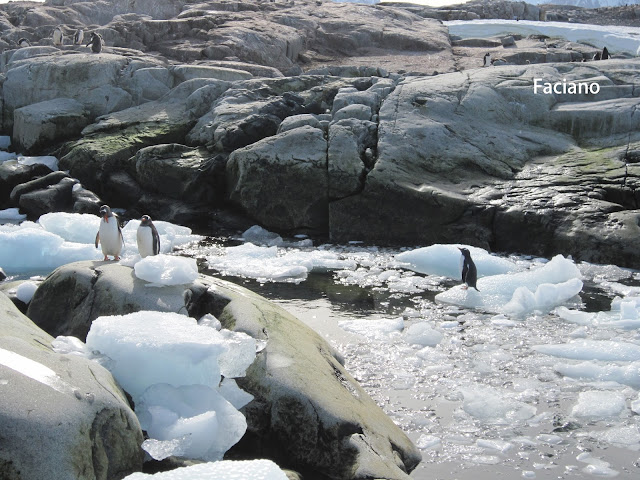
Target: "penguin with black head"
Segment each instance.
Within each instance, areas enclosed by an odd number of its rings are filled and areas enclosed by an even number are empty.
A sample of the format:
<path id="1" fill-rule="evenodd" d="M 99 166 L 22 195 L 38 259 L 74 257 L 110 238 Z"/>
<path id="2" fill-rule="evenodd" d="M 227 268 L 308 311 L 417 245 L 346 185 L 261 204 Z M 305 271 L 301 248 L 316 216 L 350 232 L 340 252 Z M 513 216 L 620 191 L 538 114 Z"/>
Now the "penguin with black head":
<path id="1" fill-rule="evenodd" d="M 104 257 L 104 261 L 109 261 L 108 256 L 113 256 L 115 261 L 120 260 L 120 254 L 124 245 L 124 241 L 118 217 L 113 213 L 108 205 L 102 205 L 99 210 L 101 218 L 98 232 L 95 239 L 95 248 L 100 244 Z"/>
<path id="2" fill-rule="evenodd" d="M 137 230 L 137 243 L 140 256 L 143 258 L 150 256 L 159 254 L 160 250 L 160 238 L 157 230 L 151 219 L 148 215 L 143 215 L 141 218 L 141 222 Z"/>
<path id="3" fill-rule="evenodd" d="M 606 60 L 610 58 L 610 55 L 606 46 L 605 46 L 601 54 L 601 60 Z"/>
<path id="4" fill-rule="evenodd" d="M 470 251 L 466 248 L 462 248 L 458 247 L 461 252 L 462 256 L 461 260 L 462 268 L 461 273 L 462 281 L 466 284 L 462 287 L 465 289 L 471 287 L 479 291 L 476 286 L 477 280 L 477 270 L 476 266 L 471 257 Z"/>
<path id="5" fill-rule="evenodd" d="M 101 35 L 97 33 L 93 32 L 92 31 L 90 38 L 89 43 L 86 44 L 87 48 L 90 44 L 93 53 L 100 53 L 102 49 L 103 44 L 103 40 Z"/>
<path id="6" fill-rule="evenodd" d="M 492 64 L 492 60 L 491 55 L 490 53 L 486 53 L 484 56 L 483 61 L 483 66 L 486 67 L 491 66 Z"/>

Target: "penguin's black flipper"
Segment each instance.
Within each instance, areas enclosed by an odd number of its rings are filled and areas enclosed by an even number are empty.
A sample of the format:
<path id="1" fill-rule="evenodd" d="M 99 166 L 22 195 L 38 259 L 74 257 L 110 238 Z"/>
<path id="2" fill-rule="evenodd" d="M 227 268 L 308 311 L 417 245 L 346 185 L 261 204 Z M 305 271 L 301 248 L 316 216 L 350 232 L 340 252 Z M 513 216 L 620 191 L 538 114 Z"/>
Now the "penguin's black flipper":
<path id="1" fill-rule="evenodd" d="M 95 248 L 98 248 L 99 242 L 99 231 L 96 235 L 95 242 Z"/>
<path id="2" fill-rule="evenodd" d="M 152 222 L 150 226 L 152 231 L 153 245 L 153 249 L 154 255 L 158 255 L 160 251 L 160 239 L 159 234 L 155 226 Z"/>

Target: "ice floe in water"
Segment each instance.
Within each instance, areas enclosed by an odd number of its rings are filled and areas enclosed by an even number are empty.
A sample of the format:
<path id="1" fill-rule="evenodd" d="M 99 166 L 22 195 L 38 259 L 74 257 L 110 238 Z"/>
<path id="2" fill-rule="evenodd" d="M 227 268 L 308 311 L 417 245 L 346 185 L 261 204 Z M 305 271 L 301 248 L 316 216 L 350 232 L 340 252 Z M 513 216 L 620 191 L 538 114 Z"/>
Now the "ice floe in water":
<path id="1" fill-rule="evenodd" d="M 477 283 L 477 290 L 470 288 L 465 290 L 458 286 L 437 295 L 435 299 L 440 302 L 458 305 L 468 308 L 477 308 L 490 312 L 523 315 L 537 311 L 547 312 L 576 296 L 582 289 L 581 273 L 574 262 L 559 255 L 544 265 L 527 271 L 514 273 L 503 274 L 480 278 Z"/>
<path id="2" fill-rule="evenodd" d="M 287 480 L 285 473 L 273 462 L 269 460 L 257 460 L 237 461 L 225 460 L 227 461 L 213 462 L 193 465 L 155 474 L 147 474 L 139 472 L 128 476 L 123 480 L 210 480 L 214 479 L 221 480 Z"/>
<path id="3" fill-rule="evenodd" d="M 472 258 L 477 268 L 479 277 L 510 273 L 518 270 L 518 266 L 508 259 L 489 254 L 486 250 L 475 247 L 464 245 L 438 244 L 409 251 L 398 254 L 395 258 L 409 269 L 422 274 L 445 276 L 454 279 L 461 280 L 461 269 L 460 265 L 461 253 L 458 247 L 463 247 L 469 249 Z"/>

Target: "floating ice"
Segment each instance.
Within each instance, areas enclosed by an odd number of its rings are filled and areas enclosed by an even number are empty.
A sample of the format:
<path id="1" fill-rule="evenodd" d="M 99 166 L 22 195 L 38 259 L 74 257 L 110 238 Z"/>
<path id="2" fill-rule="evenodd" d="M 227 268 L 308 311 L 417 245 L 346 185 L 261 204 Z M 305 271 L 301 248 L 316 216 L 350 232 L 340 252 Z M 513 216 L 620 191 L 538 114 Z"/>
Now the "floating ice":
<path id="1" fill-rule="evenodd" d="M 226 275 L 232 275 L 253 278 L 261 282 L 279 282 L 298 283 L 306 279 L 309 272 L 313 270 L 325 271 L 334 269 L 355 268 L 355 261 L 341 258 L 340 253 L 323 250 L 304 251 L 297 249 L 280 249 L 276 246 L 266 247 L 247 243 L 243 245 L 225 248 L 225 255 L 207 257 L 208 265 Z"/>
<path id="2" fill-rule="evenodd" d="M 157 230 L 160 237 L 161 253 L 167 253 L 172 251 L 175 247 L 201 240 L 204 237 L 193 234 L 191 229 L 187 227 L 158 220 L 154 220 L 153 223 Z M 140 220 L 136 219 L 131 219 L 122 229 L 122 231 L 127 251 L 135 251 L 137 254 L 137 245 L 136 236 L 137 230 L 140 224 Z"/>
<path id="3" fill-rule="evenodd" d="M 492 439 L 479 439 L 476 443 L 478 447 L 491 450 L 496 450 L 502 453 L 506 453 L 513 448 L 513 444 L 509 442 L 500 440 Z"/>
<path id="4" fill-rule="evenodd" d="M 431 435 L 421 434 L 416 443 L 416 445 L 419 449 L 424 450 L 440 447 L 441 443 L 441 438 Z"/>
<path id="5" fill-rule="evenodd" d="M 190 284 L 197 279 L 199 274 L 196 260 L 191 258 L 161 254 L 157 255 L 149 256 L 134 264 L 134 268 L 135 274 L 138 278 L 149 282 L 153 285 L 162 286 L 160 285 L 168 286 L 175 285 Z"/>
<path id="6" fill-rule="evenodd" d="M 547 355 L 579 360 L 623 361 L 635 361 L 640 360 L 640 345 L 621 341 L 575 340 L 568 343 L 560 344 L 533 345 L 534 350 Z"/>
<path id="7" fill-rule="evenodd" d="M 458 247 L 464 247 L 469 249 L 473 260 L 477 268 L 479 277 L 510 273 L 518 270 L 517 265 L 512 261 L 489 254 L 486 250 L 466 245 L 451 245 L 438 244 L 401 253 L 395 256 L 397 261 L 407 264 L 407 268 L 423 274 L 444 276 L 461 281 L 461 268 L 460 263 L 461 253 Z"/>
<path id="8" fill-rule="evenodd" d="M 401 331 L 404 327 L 404 321 L 402 317 L 399 317 L 394 319 L 363 319 L 343 321 L 338 322 L 339 327 L 348 332 L 359 334 L 372 339 L 382 339 L 387 338 L 390 334 Z"/>
<path id="9" fill-rule="evenodd" d="M 17 156 L 15 153 L 0 151 L 0 163 L 7 162 L 5 161 L 11 160 L 15 160 Z"/>
<path id="10" fill-rule="evenodd" d="M 482 386 L 460 388 L 464 397 L 463 406 L 463 410 L 468 414 L 484 422 L 492 424 L 507 424 L 515 422 L 524 421 L 532 417 L 536 414 L 536 407 L 511 398 L 499 391 L 490 387 Z"/>
<path id="11" fill-rule="evenodd" d="M 587 391 L 579 393 L 577 404 L 572 409 L 571 413 L 574 417 L 585 418 L 594 418 L 599 419 L 609 417 L 619 416 L 626 409 L 626 404 L 624 396 L 617 392 L 603 391 Z"/>
<path id="12" fill-rule="evenodd" d="M 33 281 L 23 281 L 16 289 L 16 298 L 26 304 L 29 304 L 38 287 L 37 283 Z"/>
<path id="13" fill-rule="evenodd" d="M 573 323 L 580 325 L 591 325 L 594 318 L 596 314 L 592 313 L 569 309 L 563 306 L 559 306 L 554 312 L 562 319 L 568 322 Z"/>
<path id="14" fill-rule="evenodd" d="M 528 271 L 490 276 L 479 279 L 477 283 L 479 292 L 471 288 L 464 290 L 459 285 L 435 296 L 436 301 L 458 305 L 470 308 L 479 308 L 490 312 L 523 315 L 537 310 L 548 311 L 572 298 L 582 290 L 581 274 L 575 264 L 559 254 L 543 266 Z"/>
<path id="15" fill-rule="evenodd" d="M 589 464 L 583 470 L 584 472 L 598 477 L 613 477 L 618 476 L 619 472 L 610 468 L 610 464 L 607 462 L 598 458 L 593 457 L 590 453 L 584 452 L 575 457 L 578 461 Z"/>
<path id="16" fill-rule="evenodd" d="M 142 445 L 154 459 L 160 460 L 172 455 L 209 461 L 222 459 L 223 454 L 241 438 L 246 429 L 246 420 L 225 397 L 225 392 L 236 405 L 252 400 L 250 395 L 239 391 L 238 386 L 231 382 L 219 391 L 221 376 L 230 377 L 242 376 L 255 357 L 255 341 L 245 334 L 198 325 L 195 319 L 174 313 L 148 312 L 144 311 L 122 316 L 100 317 L 93 321 L 85 343 L 88 349 L 104 355 L 101 361 L 112 373 L 121 386 L 133 397 L 141 425 L 152 437 Z M 62 340 L 61 347 L 77 351 L 77 346 Z"/>
<path id="17" fill-rule="evenodd" d="M 180 468 L 169 471 L 157 473 L 152 475 L 138 472 L 128 476 L 123 480 L 209 480 L 213 479 L 220 480 L 287 480 L 287 476 L 284 473 L 276 464 L 269 460 L 233 461 L 225 460 L 225 461 L 205 463 Z"/>
<path id="18" fill-rule="evenodd" d="M 612 365 L 603 365 L 593 362 L 582 362 L 578 364 L 570 365 L 564 363 L 554 365 L 554 370 L 563 375 L 572 378 L 586 380 L 611 381 L 630 386 L 636 389 L 640 389 L 640 361 L 636 361 L 624 366 Z"/>
<path id="19" fill-rule="evenodd" d="M 242 233 L 242 239 L 257 245 L 276 246 L 281 246 L 284 242 L 281 236 L 275 233 L 269 231 L 263 228 L 258 225 L 254 225 Z"/>
<path id="20" fill-rule="evenodd" d="M 409 326 L 404 332 L 405 341 L 411 344 L 434 347 L 441 342 L 444 336 L 441 332 L 432 328 L 428 322 L 421 322 L 419 323 L 415 323 Z"/>
<path id="21" fill-rule="evenodd" d="M 618 447 L 627 448 L 634 451 L 640 450 L 640 432 L 635 424 L 628 426 L 620 426 L 614 427 L 608 426 L 606 430 L 602 431 L 596 431 L 590 432 L 589 436 L 598 440 Z"/>
<path id="22" fill-rule="evenodd" d="M 25 220 L 28 215 L 20 214 L 18 208 L 9 208 L 4 210 L 0 210 L 0 223 L 9 222 L 16 222 Z"/>

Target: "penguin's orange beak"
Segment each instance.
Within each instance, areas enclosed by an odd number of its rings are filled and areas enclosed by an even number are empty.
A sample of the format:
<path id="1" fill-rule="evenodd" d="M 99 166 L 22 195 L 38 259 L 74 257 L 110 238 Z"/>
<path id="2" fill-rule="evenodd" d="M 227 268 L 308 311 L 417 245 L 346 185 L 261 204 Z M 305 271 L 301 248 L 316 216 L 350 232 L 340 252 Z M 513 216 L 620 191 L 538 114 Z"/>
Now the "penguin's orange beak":
<path id="1" fill-rule="evenodd" d="M 103 218 L 104 218 L 104 219 L 107 224 L 109 220 L 107 215 L 105 214 Z"/>

